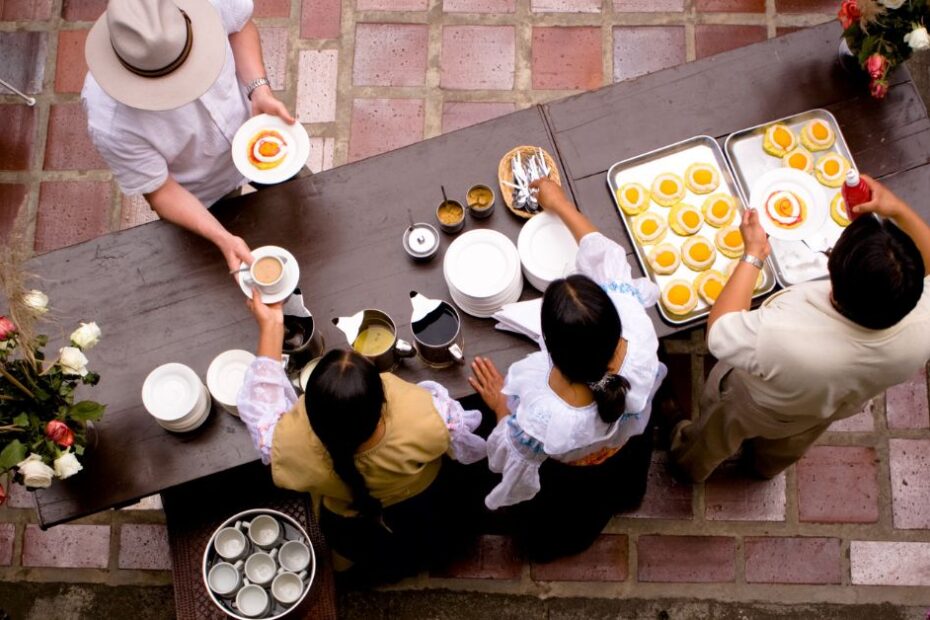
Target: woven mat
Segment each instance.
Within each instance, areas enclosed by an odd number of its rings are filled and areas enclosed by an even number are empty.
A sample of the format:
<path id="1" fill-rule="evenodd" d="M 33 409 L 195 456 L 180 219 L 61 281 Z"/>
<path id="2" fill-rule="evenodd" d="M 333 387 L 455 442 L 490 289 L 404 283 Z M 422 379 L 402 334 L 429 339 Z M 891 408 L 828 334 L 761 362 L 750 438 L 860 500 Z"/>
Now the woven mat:
<path id="1" fill-rule="evenodd" d="M 202 576 L 203 553 L 211 535 L 220 524 L 235 513 L 252 508 L 272 508 L 294 517 L 309 534 L 317 558 L 317 572 L 312 589 L 301 605 L 286 617 L 335 620 L 337 616 L 334 579 L 328 550 L 310 506 L 310 496 L 278 489 L 273 485 L 268 469 L 257 462 L 190 483 L 162 493 L 171 550 L 176 610 L 178 620 L 223 620 L 229 617 L 217 608 L 207 593 Z"/>

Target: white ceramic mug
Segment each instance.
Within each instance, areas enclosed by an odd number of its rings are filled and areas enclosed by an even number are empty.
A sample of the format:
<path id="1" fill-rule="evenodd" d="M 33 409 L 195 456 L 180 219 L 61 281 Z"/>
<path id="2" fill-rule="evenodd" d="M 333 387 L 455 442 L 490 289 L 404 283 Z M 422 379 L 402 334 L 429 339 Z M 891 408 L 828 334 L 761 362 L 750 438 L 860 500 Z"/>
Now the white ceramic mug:
<path id="1" fill-rule="evenodd" d="M 249 269 L 249 275 L 252 283 L 260 289 L 263 293 L 274 294 L 280 291 L 285 275 L 285 261 L 277 255 L 269 254 L 255 259 Z M 278 267 L 278 277 L 271 279 L 261 279 L 256 275 L 257 268 L 268 263 L 275 263 Z"/>
<path id="2" fill-rule="evenodd" d="M 243 579 L 242 574 L 243 563 L 241 560 L 233 564 L 226 562 L 218 562 L 211 568 L 208 574 L 208 584 L 211 590 L 217 595 L 225 598 L 229 598 L 233 597 L 242 584 Z"/>
<path id="3" fill-rule="evenodd" d="M 233 527 L 225 527 L 216 534 L 214 541 L 214 547 L 218 555 L 225 560 L 229 562 L 233 562 L 246 556 L 249 552 L 249 546 L 247 537 L 239 530 Z"/>
<path id="4" fill-rule="evenodd" d="M 280 523 L 274 518 L 268 515 L 264 514 L 255 517 L 251 522 L 242 522 L 247 529 L 249 538 L 254 545 L 266 550 L 277 546 L 283 537 L 283 529 Z"/>
<path id="5" fill-rule="evenodd" d="M 288 571 L 297 573 L 306 569 L 310 561 L 310 550 L 302 541 L 296 540 L 286 541 L 279 549 L 278 560 L 281 567 Z"/>
<path id="6" fill-rule="evenodd" d="M 264 617 L 271 610 L 271 599 L 265 589 L 258 585 L 252 584 L 247 584 L 237 592 L 235 602 L 235 607 L 241 615 L 251 618 L 257 618 Z"/>
<path id="7" fill-rule="evenodd" d="M 264 586 L 270 583 L 274 578 L 278 568 L 275 558 L 278 549 L 272 549 L 270 553 L 262 552 L 253 553 L 245 561 L 244 569 L 246 577 L 253 583 Z"/>
<path id="8" fill-rule="evenodd" d="M 285 606 L 289 606 L 295 603 L 300 597 L 305 586 L 306 571 L 299 574 L 281 569 L 271 584 L 271 591 L 272 595 L 277 602 Z"/>

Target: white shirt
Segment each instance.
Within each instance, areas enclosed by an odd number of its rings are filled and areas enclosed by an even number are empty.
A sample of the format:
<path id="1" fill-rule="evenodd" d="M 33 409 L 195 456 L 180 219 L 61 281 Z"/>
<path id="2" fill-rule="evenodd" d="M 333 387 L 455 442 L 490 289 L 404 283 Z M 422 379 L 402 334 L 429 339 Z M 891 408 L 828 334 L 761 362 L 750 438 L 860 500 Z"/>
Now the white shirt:
<path id="1" fill-rule="evenodd" d="M 590 278 L 606 291 L 620 316 L 623 337 L 628 343 L 627 351 L 618 373 L 630 383 L 624 414 L 611 425 L 600 419 L 596 403 L 581 407 L 570 406 L 554 392 L 548 382 L 553 363 L 546 351 L 535 352 L 510 367 L 502 391 L 509 399 L 510 414 L 501 420 L 488 438 L 488 459 L 491 470 L 503 474 L 502 480 L 485 499 L 490 510 L 532 499 L 540 490 L 539 467 L 547 457 L 568 463 L 604 451 L 613 451 L 623 446 L 630 438 L 644 433 L 650 419 L 652 398 L 668 371 L 658 360 L 658 338 L 645 309 L 655 304 L 659 294 L 657 286 L 647 278 L 634 279 L 625 251 L 619 246 L 599 233 L 590 233 L 581 239 L 576 262 L 577 271 Z"/>
<path id="2" fill-rule="evenodd" d="M 818 281 L 795 285 L 770 297 L 758 310 L 729 313 L 719 318 L 708 331 L 708 346 L 711 353 L 720 360 L 747 372 L 746 384 L 755 403 L 789 419 L 840 419 L 857 413 L 862 404 L 891 386 L 905 381 L 924 365 L 930 356 L 930 278 L 926 278 L 922 295 L 916 307 L 896 325 L 884 330 L 871 330 L 858 325 L 839 314 L 830 303 L 830 282 Z"/>
<path id="3" fill-rule="evenodd" d="M 250 107 L 243 87 L 238 81 L 232 50 L 227 38 L 225 63 L 217 79 L 207 92 L 198 99 L 173 110 L 161 111 L 139 110 L 116 101 L 101 88 L 91 74 L 87 74 L 82 92 L 82 101 L 88 116 L 88 131 L 95 146 L 111 169 L 123 192 L 129 195 L 149 193 L 161 187 L 170 175 L 208 207 L 243 183 L 244 179 L 232 163 L 231 144 L 236 131 L 250 116 Z M 249 22 L 253 7 L 252 0 L 211 0 L 221 18 L 227 34 L 237 33 Z"/>

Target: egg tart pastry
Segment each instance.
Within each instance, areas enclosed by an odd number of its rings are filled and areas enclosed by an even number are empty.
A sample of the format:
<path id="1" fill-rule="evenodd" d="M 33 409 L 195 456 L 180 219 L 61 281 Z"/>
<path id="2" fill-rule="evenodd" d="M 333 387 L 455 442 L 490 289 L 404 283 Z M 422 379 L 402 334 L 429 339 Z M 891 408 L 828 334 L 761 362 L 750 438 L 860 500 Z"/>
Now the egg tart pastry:
<path id="1" fill-rule="evenodd" d="M 725 194 L 713 194 L 705 199 L 701 209 L 703 214 L 704 220 L 710 225 L 716 227 L 721 227 L 729 225 L 733 220 L 737 211 L 737 206 L 736 199 L 732 196 Z"/>
<path id="2" fill-rule="evenodd" d="M 661 301 L 666 310 L 672 314 L 681 316 L 690 313 L 696 306 L 698 301 L 698 297 L 691 285 L 687 280 L 677 279 L 669 282 L 666 286 L 661 295 Z"/>
<path id="3" fill-rule="evenodd" d="M 830 208 L 830 215 L 834 222 L 843 227 L 848 226 L 851 222 L 848 213 L 846 203 L 841 192 L 838 192 L 831 201 Z"/>
<path id="4" fill-rule="evenodd" d="M 721 253 L 730 258 L 739 258 L 744 252 L 744 243 L 739 227 L 731 226 L 718 231 L 715 237 L 715 242 L 717 247 Z"/>
<path id="5" fill-rule="evenodd" d="M 836 139 L 835 133 L 828 123 L 820 119 L 813 119 L 802 128 L 800 136 L 800 143 L 810 151 L 821 151 L 826 150 L 833 146 Z"/>
<path id="6" fill-rule="evenodd" d="M 812 173 L 814 166 L 814 159 L 812 154 L 805 148 L 800 146 L 787 153 L 783 158 L 783 166 L 807 173 Z"/>
<path id="7" fill-rule="evenodd" d="M 719 173 L 716 167 L 711 164 L 705 163 L 694 163 L 687 168 L 685 174 L 685 182 L 688 188 L 693 192 L 697 194 L 707 194 L 715 190 L 719 185 L 720 180 Z"/>
<path id="8" fill-rule="evenodd" d="M 655 274 L 662 275 L 668 275 L 674 273 L 679 267 L 681 262 L 678 248 L 671 244 L 664 243 L 655 246 L 648 256 L 648 262 Z"/>
<path id="9" fill-rule="evenodd" d="M 690 238 L 682 245 L 681 254 L 682 262 L 688 267 L 694 271 L 703 271 L 709 269 L 715 262 L 717 253 L 712 243 L 706 238 L 702 236 L 695 236 Z"/>
<path id="10" fill-rule="evenodd" d="M 836 153 L 831 152 L 820 157 L 816 162 L 814 173 L 818 181 L 825 186 L 830 187 L 838 188 L 844 183 L 847 171 L 850 169 L 850 163 L 842 156 Z"/>
<path id="11" fill-rule="evenodd" d="M 703 222 L 703 217 L 700 210 L 689 204 L 681 203 L 671 208 L 669 215 L 669 225 L 673 232 L 682 236 L 689 236 L 698 232 L 702 226 Z"/>
<path id="12" fill-rule="evenodd" d="M 616 194 L 618 202 L 625 213 L 629 215 L 636 215 L 648 209 L 650 198 L 650 193 L 644 186 L 638 183 L 627 183 L 617 189 Z"/>
<path id="13" fill-rule="evenodd" d="M 635 217 L 632 221 L 633 234 L 640 243 L 644 245 L 657 243 L 663 239 L 667 232 L 668 226 L 665 219 L 655 213 L 647 211 Z"/>
<path id="14" fill-rule="evenodd" d="M 724 274 L 716 270 L 708 270 L 699 274 L 694 281 L 694 286 L 700 298 L 706 303 L 710 305 L 714 304 L 725 286 L 727 278 Z"/>
<path id="15" fill-rule="evenodd" d="M 763 150 L 767 153 L 776 157 L 782 157 L 797 146 L 797 139 L 792 131 L 784 124 L 778 123 L 770 126 L 765 130 L 763 141 Z"/>
<path id="16" fill-rule="evenodd" d="M 682 200 L 686 194 L 686 190 L 684 182 L 678 175 L 671 173 L 664 173 L 657 176 L 654 180 L 651 187 L 651 197 L 654 202 L 661 206 L 671 206 L 676 204 Z"/>

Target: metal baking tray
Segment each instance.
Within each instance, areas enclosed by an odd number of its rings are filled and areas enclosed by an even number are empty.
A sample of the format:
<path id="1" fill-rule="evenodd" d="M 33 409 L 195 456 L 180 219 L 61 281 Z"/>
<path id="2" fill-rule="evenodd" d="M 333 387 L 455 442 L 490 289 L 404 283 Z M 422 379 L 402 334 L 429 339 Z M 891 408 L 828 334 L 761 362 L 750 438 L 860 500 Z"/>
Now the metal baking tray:
<path id="1" fill-rule="evenodd" d="M 798 136 L 806 123 L 814 119 L 820 119 L 828 123 L 834 131 L 836 138 L 835 144 L 828 150 L 813 152 L 815 162 L 821 156 L 833 151 L 846 158 L 855 169 L 855 164 L 836 119 L 833 114 L 824 109 L 813 109 L 795 115 L 775 120 L 733 133 L 726 138 L 724 149 L 744 203 L 749 204 L 752 187 L 759 178 L 768 171 L 783 167 L 781 159 L 765 153 L 762 144 L 766 128 L 776 123 L 784 123 Z M 827 216 L 823 226 L 811 237 L 802 241 L 787 241 L 771 238 L 772 251 L 771 256 L 778 282 L 784 287 L 797 283 L 828 277 L 827 256 L 822 252 L 833 247 L 844 229 Z M 822 186 L 826 200 L 824 206 L 829 209 L 830 202 L 841 189 Z"/>
<path id="2" fill-rule="evenodd" d="M 651 187 L 654 177 L 664 172 L 672 172 L 683 177 L 687 167 L 694 163 L 703 162 L 715 165 L 720 175 L 720 185 L 714 193 L 727 193 L 736 198 L 738 213 L 732 224 L 738 226 L 744 205 L 722 151 L 713 137 L 704 135 L 694 137 L 614 164 L 607 172 L 607 182 L 620 218 L 632 243 L 637 258 L 643 270 L 661 289 L 672 279 L 684 279 L 692 283 L 700 272 L 693 271 L 683 264 L 671 275 L 655 275 L 648 263 L 647 256 L 651 246 L 643 247 L 633 234 L 631 219 L 620 207 L 616 193 L 617 188 L 628 182 L 638 182 L 647 188 Z M 706 318 L 711 306 L 699 298 L 696 308 L 688 314 L 679 316 L 669 313 L 660 300 L 658 304 L 658 310 L 663 319 L 673 325 L 683 325 Z M 762 286 L 754 294 L 754 298 L 768 294 L 775 286 L 774 270 L 766 261 Z M 679 236 L 670 229 L 661 243 L 670 243 L 680 249 L 688 237 Z M 700 208 L 707 195 L 699 195 L 688 190 L 682 202 L 692 204 Z M 728 258 L 718 251 L 716 261 L 711 268 L 726 273 L 727 264 L 737 259 Z M 713 227 L 705 222 L 697 233 L 713 241 L 718 228 Z M 659 206 L 650 201 L 649 210 L 667 219 L 670 208 Z"/>

